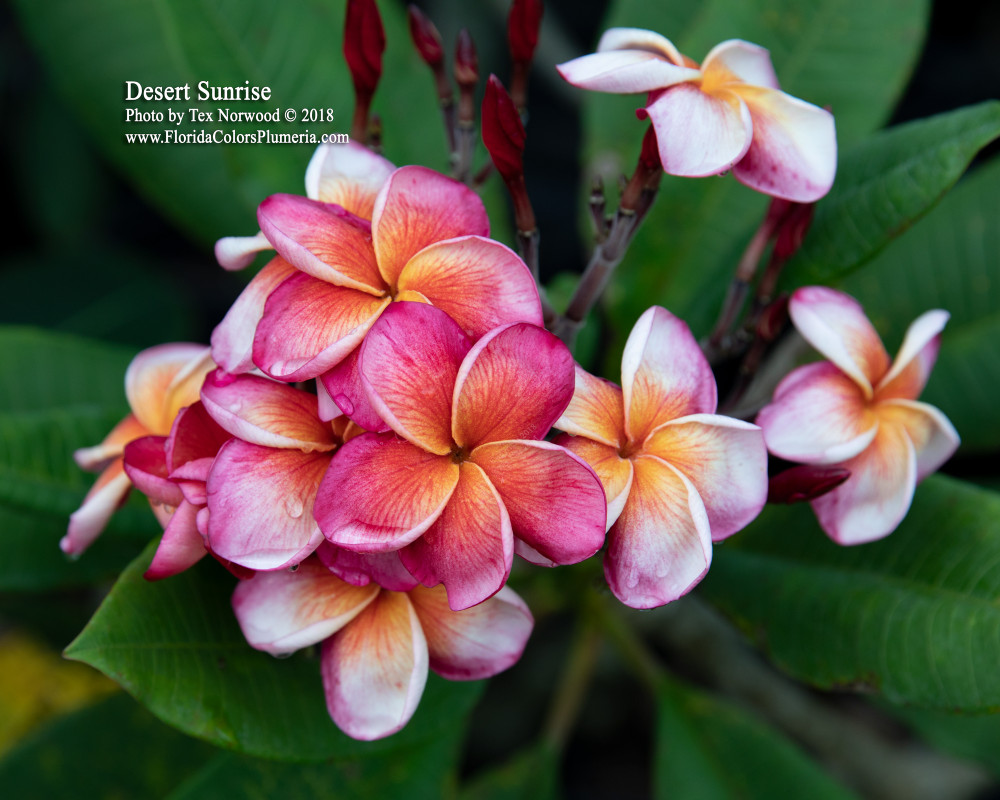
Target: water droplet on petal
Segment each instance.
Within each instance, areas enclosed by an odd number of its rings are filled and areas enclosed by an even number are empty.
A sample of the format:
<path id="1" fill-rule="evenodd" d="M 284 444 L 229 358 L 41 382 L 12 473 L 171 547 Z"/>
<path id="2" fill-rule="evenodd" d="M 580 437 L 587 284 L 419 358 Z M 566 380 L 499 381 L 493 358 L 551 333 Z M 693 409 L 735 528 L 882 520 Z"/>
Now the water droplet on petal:
<path id="1" fill-rule="evenodd" d="M 353 414 L 355 410 L 354 404 L 352 402 L 345 394 L 338 394 L 333 399 L 336 404 L 345 415 L 349 416 Z"/>
<path id="2" fill-rule="evenodd" d="M 301 517 L 304 509 L 303 504 L 299 498 L 293 496 L 289 496 L 285 500 L 284 504 L 286 513 L 293 519 L 297 519 Z"/>

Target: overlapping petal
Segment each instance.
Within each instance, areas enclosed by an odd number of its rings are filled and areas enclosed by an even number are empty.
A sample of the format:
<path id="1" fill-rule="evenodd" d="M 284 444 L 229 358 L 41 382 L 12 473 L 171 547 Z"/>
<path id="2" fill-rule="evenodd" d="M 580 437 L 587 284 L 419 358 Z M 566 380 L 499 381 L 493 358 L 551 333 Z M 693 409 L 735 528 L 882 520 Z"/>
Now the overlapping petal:
<path id="1" fill-rule="evenodd" d="M 130 413 L 118 423 L 99 445 L 77 449 L 74 453 L 74 459 L 81 468 L 90 471 L 101 471 L 106 467 L 116 458 L 122 455 L 125 445 L 132 440 L 148 435 L 149 431 L 134 415 Z"/>
<path id="2" fill-rule="evenodd" d="M 623 394 L 621 388 L 609 381 L 592 375 L 577 364 L 575 371 L 575 387 L 571 402 L 562 415 L 554 424 L 556 428 L 571 434 L 583 436 L 617 449 L 625 443 Z"/>
<path id="3" fill-rule="evenodd" d="M 100 534 L 106 526 L 112 515 L 125 499 L 131 486 L 130 480 L 124 471 L 123 459 L 120 457 L 113 460 L 104 470 L 87 493 L 82 504 L 70 517 L 67 533 L 60 541 L 60 547 L 63 552 L 72 555 L 81 555 Z"/>
<path id="4" fill-rule="evenodd" d="M 272 245 L 261 231 L 253 236 L 239 236 L 223 237 L 216 242 L 214 252 L 218 262 L 226 271 L 237 271 L 243 269 L 251 264 L 258 253 L 272 249 Z"/>
<path id="5" fill-rule="evenodd" d="M 380 553 L 357 553 L 324 541 L 317 549 L 316 554 L 319 559 L 331 572 L 349 583 L 360 586 L 366 586 L 373 582 L 385 589 L 393 591 L 408 591 L 420 583 L 404 567 L 400 558 L 400 551 L 395 551 Z"/>
<path id="6" fill-rule="evenodd" d="M 684 64 L 685 60 L 676 47 L 670 40 L 658 33 L 644 29 L 619 27 L 609 29 L 603 33 L 598 43 L 597 52 L 604 52 L 622 50 L 635 50 L 653 53 L 666 60 L 675 64 Z"/>
<path id="7" fill-rule="evenodd" d="M 555 438 L 554 443 L 564 447 L 583 459 L 594 471 L 601 482 L 605 492 L 608 507 L 606 527 L 610 528 L 621 514 L 631 489 L 633 478 L 633 469 L 631 460 L 620 456 L 618 449 L 582 436 L 563 435 Z"/>
<path id="8" fill-rule="evenodd" d="M 934 472 L 952 456 L 960 444 L 958 433 L 948 419 L 935 407 L 922 402 L 900 399 L 895 399 L 879 404 L 879 413 L 885 424 L 898 425 L 904 429 L 915 450 L 918 482 Z"/>
<path id="9" fill-rule="evenodd" d="M 180 573 L 192 566 L 207 554 L 204 539 L 198 529 L 196 519 L 199 508 L 186 500 L 179 504 L 171 516 L 149 567 L 143 576 L 146 580 L 155 581 Z"/>
<path id="10" fill-rule="evenodd" d="M 362 348 L 358 347 L 335 366 L 321 376 L 319 381 L 330 401 L 336 408 L 335 416 L 343 413 L 357 425 L 369 431 L 386 431 L 390 428 L 379 415 L 369 399 L 364 387 L 358 365 Z M 321 418 L 325 418 L 322 411 L 323 398 L 320 394 Z"/>
<path id="11" fill-rule="evenodd" d="M 701 76 L 698 70 L 668 62 L 661 54 L 639 49 L 612 49 L 580 57 L 556 66 L 560 74 L 567 82 L 585 89 L 615 93 L 629 93 L 648 92 L 687 81 L 695 80 Z"/>
<path id="12" fill-rule="evenodd" d="M 345 145 L 321 144 L 314 153 L 306 170 L 305 179 L 306 194 L 311 199 L 339 205 L 355 215 L 364 219 L 371 219 L 375 198 L 381 187 L 395 168 L 390 162 L 363 145 L 350 141 Z"/>
<path id="13" fill-rule="evenodd" d="M 734 83 L 733 79 L 756 87 L 779 88 L 779 84 L 767 49 L 743 40 L 727 40 L 715 46 L 706 56 L 702 65 L 706 83 L 724 85 Z"/>
<path id="14" fill-rule="evenodd" d="M 921 394 L 936 360 L 940 345 L 940 335 L 950 316 L 945 310 L 932 310 L 921 315 L 909 326 L 900 349 L 889 370 L 878 383 L 876 392 L 879 399 L 899 398 L 906 399 L 915 399 Z"/>
<path id="15" fill-rule="evenodd" d="M 125 386 L 126 395 L 133 413 L 149 434 L 167 435 L 180 408 L 189 405 L 197 400 L 201 383 L 206 374 L 214 368 L 209 348 L 202 345 L 186 343 L 170 343 L 156 346 L 143 351 L 134 358 L 126 371 Z"/>
<path id="16" fill-rule="evenodd" d="M 220 447 L 230 438 L 230 434 L 217 423 L 206 410 L 203 403 L 199 401 L 179 411 L 166 443 L 165 452 L 168 472 L 172 477 L 175 470 L 190 462 L 214 457 Z"/>
<path id="17" fill-rule="evenodd" d="M 125 448 L 123 454 L 123 466 L 132 484 L 152 501 L 172 506 L 178 506 L 184 498 L 178 485 L 169 479 L 165 448 L 167 438 L 162 436 L 147 436 L 131 441 Z"/>

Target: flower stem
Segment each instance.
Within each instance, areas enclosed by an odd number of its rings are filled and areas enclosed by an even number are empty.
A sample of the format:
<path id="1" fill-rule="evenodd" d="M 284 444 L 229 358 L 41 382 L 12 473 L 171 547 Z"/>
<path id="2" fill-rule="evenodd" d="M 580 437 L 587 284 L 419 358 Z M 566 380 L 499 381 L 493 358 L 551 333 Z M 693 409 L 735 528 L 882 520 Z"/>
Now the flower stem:
<path id="1" fill-rule="evenodd" d="M 595 667 L 602 643 L 600 633 L 585 613 L 578 618 L 577 626 L 560 681 L 546 722 L 543 740 L 559 753 L 563 750 L 582 706 Z"/>

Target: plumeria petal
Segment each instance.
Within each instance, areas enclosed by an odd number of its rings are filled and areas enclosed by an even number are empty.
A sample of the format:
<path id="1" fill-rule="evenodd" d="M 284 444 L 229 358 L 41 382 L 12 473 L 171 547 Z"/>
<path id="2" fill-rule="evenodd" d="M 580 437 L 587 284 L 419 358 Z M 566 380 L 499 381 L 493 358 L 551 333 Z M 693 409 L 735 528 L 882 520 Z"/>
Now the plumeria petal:
<path id="1" fill-rule="evenodd" d="M 320 280 L 380 296 L 386 288 L 379 274 L 372 245 L 369 224 L 339 206 L 326 204 L 295 195 L 273 195 L 263 200 L 258 209 L 258 219 L 262 229 L 281 256 L 294 266 Z"/>
<path id="2" fill-rule="evenodd" d="M 753 141 L 745 156 L 733 167 L 733 175 L 741 182 L 758 191 L 795 202 L 806 203 L 814 202 L 827 194 L 833 183 L 837 162 L 837 148 L 834 118 L 830 112 L 774 89 L 741 86 L 733 89 L 749 108 L 753 123 Z"/>
<path id="3" fill-rule="evenodd" d="M 866 398 L 872 398 L 873 387 L 889 368 L 889 358 L 877 333 L 858 302 L 844 293 L 824 287 L 810 286 L 796 290 L 789 303 L 789 313 L 797 329 L 810 344 L 856 382 L 861 388 Z"/>
<path id="4" fill-rule="evenodd" d="M 655 457 L 641 456 L 633 460 L 635 475 L 629 498 L 621 515 L 609 534 L 609 543 L 604 562 L 605 576 L 612 591 L 619 600 L 633 608 L 652 608 L 671 602 L 689 591 L 708 571 L 712 554 L 709 520 L 703 504 L 693 484 L 670 465 Z"/>
<path id="5" fill-rule="evenodd" d="M 122 455 L 125 445 L 132 440 L 140 438 L 150 433 L 146 428 L 133 414 L 129 414 L 117 424 L 99 445 L 79 449 L 74 452 L 74 459 L 81 468 L 90 471 L 101 471 L 105 468 L 116 458 Z"/>
<path id="6" fill-rule="evenodd" d="M 638 50 L 653 53 L 675 64 L 684 64 L 685 60 L 676 47 L 670 40 L 660 34 L 649 30 L 636 28 L 617 27 L 609 29 L 603 33 L 598 43 L 597 52 L 604 52 L 622 50 Z"/>
<path id="7" fill-rule="evenodd" d="M 742 159 L 750 147 L 753 137 L 753 128 L 750 112 L 743 100 L 732 91 L 724 90 L 712 95 L 706 94 L 697 84 L 685 83 L 652 92 L 643 114 L 649 118 L 658 134 L 657 141 L 660 158 L 664 170 L 670 174 L 689 177 L 699 177 L 718 174 L 729 170 Z"/>
<path id="8" fill-rule="evenodd" d="M 663 58 L 660 54 L 638 49 L 617 49 L 586 55 L 558 65 L 556 69 L 565 80 L 575 86 L 586 89 L 621 94 L 648 92 L 699 78 L 699 70 L 671 63 Z"/>
<path id="9" fill-rule="evenodd" d="M 134 440 L 127 445 L 123 453 L 123 467 L 133 485 L 152 501 L 171 506 L 177 506 L 182 502 L 183 496 L 179 486 L 168 478 L 168 470 L 165 451 L 166 437 L 160 436 L 149 436 Z"/>
<path id="10" fill-rule="evenodd" d="M 377 413 L 397 434 L 425 450 L 441 455 L 451 452 L 453 448 L 451 425 L 453 390 L 462 360 L 470 350 L 470 340 L 444 311 L 421 303 L 393 303 L 371 329 L 361 349 L 359 369 L 366 395 Z"/>
<path id="11" fill-rule="evenodd" d="M 407 591 L 420 584 L 406 569 L 400 558 L 400 551 L 395 551 L 380 553 L 357 553 L 324 541 L 317 549 L 316 554 L 319 559 L 331 572 L 349 583 L 363 587 L 373 582 L 386 589 L 393 591 Z"/>
<path id="12" fill-rule="evenodd" d="M 221 238 L 216 242 L 214 250 L 217 261 L 226 271 L 238 271 L 250 265 L 259 252 L 274 249 L 262 231 L 253 236 L 234 236 Z"/>
<path id="13" fill-rule="evenodd" d="M 379 434 L 369 433 L 356 437 L 340 448 L 320 486 L 315 508 L 316 518 L 327 539 L 337 545 L 362 552 L 382 552 L 399 549 L 423 534 L 443 512 L 458 482 L 459 468 L 450 457 L 431 454 L 389 433 Z"/>
<path id="14" fill-rule="evenodd" d="M 811 502 L 823 530 L 835 541 L 843 545 L 860 544 L 885 537 L 897 527 L 910 507 L 917 479 L 917 468 L 914 447 L 903 426 L 895 424 L 881 424 L 873 443 L 859 455 L 840 465 L 852 472 L 849 479 L 840 486 Z"/>
<path id="15" fill-rule="evenodd" d="M 322 375 L 319 381 L 339 412 L 351 419 L 354 423 L 367 430 L 376 432 L 389 430 L 389 426 L 381 418 L 366 394 L 358 367 L 361 349 L 359 346 L 334 367 Z"/>
<path id="16" fill-rule="evenodd" d="M 606 526 L 609 530 L 621 513 L 627 500 L 633 481 L 633 468 L 630 460 L 619 455 L 617 448 L 580 436 L 563 435 L 556 437 L 553 443 L 566 448 L 584 460 L 594 471 L 601 482 L 604 489 L 608 505 Z"/>
<path id="17" fill-rule="evenodd" d="M 332 450 L 336 445 L 329 426 L 318 418 L 318 402 L 316 396 L 288 385 L 253 375 L 232 376 L 217 370 L 208 376 L 202 389 L 202 401 L 207 411 L 220 426 L 233 435 L 248 442 L 272 448 L 294 448 L 307 452 Z"/>
<path id="18" fill-rule="evenodd" d="M 283 571 L 262 573 L 237 585 L 232 598 L 233 609 L 246 639 L 252 647 L 276 655 L 290 653 L 328 638 L 356 618 L 381 592 L 376 585 L 360 587 L 342 581 L 313 558 L 301 563 L 296 571 Z"/>
<path id="19" fill-rule="evenodd" d="M 372 220 L 373 242 L 379 269 L 387 284 L 394 286 L 406 263 L 423 248 L 435 242 L 467 235 L 489 236 L 489 224 L 482 202 L 476 193 L 462 184 L 427 168 L 416 166 L 407 166 L 395 171 L 385 183 L 376 200 Z"/>
<path id="20" fill-rule="evenodd" d="M 330 462 L 329 455 L 264 447 L 235 439 L 220 448 L 207 483 L 207 502 L 210 513 L 208 522 L 209 544 L 214 553 L 227 560 L 255 570 L 271 570 L 298 563 L 315 550 L 323 538 L 313 515 L 313 506 L 319 484 Z"/>
<path id="21" fill-rule="evenodd" d="M 577 364 L 575 371 L 575 387 L 572 399 L 562 416 L 554 423 L 554 427 L 571 434 L 579 435 L 614 448 L 622 446 L 626 438 L 623 426 L 624 411 L 622 390 L 612 382 L 592 375 Z"/>
<path id="22" fill-rule="evenodd" d="M 204 540 L 197 528 L 196 519 L 199 508 L 185 500 L 177 507 L 166 526 L 162 537 L 149 567 L 144 574 L 144 579 L 152 581 L 159 580 L 182 572 L 199 561 L 207 552 Z"/>
<path id="23" fill-rule="evenodd" d="M 514 534 L 543 556 L 558 564 L 577 563 L 594 554 L 603 544 L 606 527 L 607 508 L 604 490 L 592 469 L 578 456 L 552 443 L 541 441 L 503 441 L 480 445 L 472 452 L 471 460 L 481 467 L 499 494 L 509 515 Z"/>
<path id="24" fill-rule="evenodd" d="M 924 313 L 909 326 L 900 349 L 889 370 L 876 387 L 876 393 L 879 399 L 900 398 L 909 400 L 916 399 L 923 390 L 936 360 L 940 345 L 940 335 L 950 316 L 945 310 L 933 310 Z"/>
<path id="25" fill-rule="evenodd" d="M 401 560 L 410 573 L 426 586 L 445 585 L 449 607 L 457 611 L 476 605 L 496 593 L 507 580 L 513 560 L 513 535 L 509 517 L 498 493 L 479 466 L 466 461 L 460 465 L 460 478 L 448 504 L 438 519 L 423 535 L 400 552 Z"/>
<path id="26" fill-rule="evenodd" d="M 306 195 L 311 199 L 339 205 L 348 211 L 364 219 L 371 219 L 375 198 L 379 190 L 395 168 L 389 161 L 357 142 L 350 142 L 345 145 L 321 144 L 314 153 L 307 168 L 305 178 Z"/>
<path id="27" fill-rule="evenodd" d="M 317 377 L 339 363 L 359 345 L 370 328 L 391 300 L 389 296 L 376 296 L 319 280 L 299 271 L 275 289 L 267 299 L 262 317 L 257 327 L 253 345 L 253 361 L 267 374 L 279 380 L 289 382 L 306 380 Z"/>
<path id="28" fill-rule="evenodd" d="M 478 338 L 491 329 L 510 322 L 528 322 L 541 326 L 543 321 L 537 286 L 526 265 L 512 250 L 497 242 L 477 236 L 466 236 L 429 245 L 408 261 L 398 276 L 399 299 L 404 299 L 403 292 L 416 291 L 427 301 L 446 312 L 472 338 Z"/>
<path id="29" fill-rule="evenodd" d="M 705 507 L 714 541 L 719 541 L 742 529 L 759 514 L 768 498 L 767 453 L 761 429 L 746 422 L 719 415 L 694 415 L 665 423 L 646 439 L 643 452 L 660 458 L 671 465 L 691 481 Z"/>
<path id="30" fill-rule="evenodd" d="M 254 368 L 252 353 L 255 330 L 262 316 L 267 298 L 276 287 L 297 272 L 296 268 L 279 256 L 272 259 L 247 285 L 228 311 L 222 321 L 214 330 L 211 337 L 212 358 L 220 367 L 233 374 L 248 372 Z"/>
<path id="31" fill-rule="evenodd" d="M 925 403 L 901 399 L 895 399 L 878 404 L 878 414 L 885 424 L 895 424 L 903 427 L 914 447 L 917 467 L 916 480 L 921 481 L 940 467 L 953 455 L 960 443 L 960 437 L 951 422 L 935 407 Z"/>
<path id="32" fill-rule="evenodd" d="M 214 456 L 186 462 L 170 474 L 171 479 L 177 483 L 186 501 L 197 506 L 204 506 L 207 502 L 206 483 L 215 459 Z"/>
<path id="33" fill-rule="evenodd" d="M 491 598 L 475 607 L 459 612 L 451 610 L 444 592 L 439 588 L 431 589 L 419 587 L 408 594 L 421 623 L 428 647 L 430 668 L 449 680 L 476 680 L 491 677 L 516 663 L 522 654 L 533 627 L 533 618 L 525 602 L 506 586 Z"/>
<path id="34" fill-rule="evenodd" d="M 707 361 L 686 324 L 662 307 L 652 307 L 645 312 L 636 323 L 626 343 L 622 361 L 622 383 L 626 434 L 633 443 L 640 444 L 651 431 L 666 421 L 691 414 L 714 413 L 717 401 L 715 380 Z"/>
<path id="35" fill-rule="evenodd" d="M 323 648 L 321 665 L 328 709 L 335 723 L 352 738 L 372 740 L 387 736 L 401 729 L 412 717 L 424 689 L 428 667 L 427 644 L 415 611 L 404 593 L 382 592 L 348 626 L 326 642 Z"/>
<path id="36" fill-rule="evenodd" d="M 132 412 L 149 433 L 156 435 L 167 435 L 180 408 L 196 402 L 203 377 L 214 368 L 208 346 L 185 343 L 173 343 L 155 346 L 139 353 L 130 364 L 125 374 L 125 390 Z"/>
<path id="37" fill-rule="evenodd" d="M 773 402 L 764 408 L 755 421 L 762 428 L 768 449 L 781 458 L 811 464 L 832 464 L 854 457 L 870 444 L 876 435 L 878 419 L 868 406 L 858 384 L 831 362 L 816 362 L 793 370 L 777 387 Z"/>
<path id="38" fill-rule="evenodd" d="M 721 84 L 731 82 L 733 77 L 742 82 L 752 86 L 779 89 L 779 84 L 767 49 L 742 40 L 727 40 L 715 46 L 704 59 L 702 67 L 706 82 Z"/>
<path id="39" fill-rule="evenodd" d="M 124 501 L 132 484 L 123 469 L 123 459 L 119 457 L 111 462 L 104 470 L 87 493 L 82 504 L 70 517 L 67 533 L 60 541 L 60 549 L 68 555 L 77 556 L 83 553 L 105 528 L 113 513 Z"/>
<path id="40" fill-rule="evenodd" d="M 230 434 L 214 420 L 205 408 L 203 402 L 199 401 L 179 411 L 166 443 L 165 451 L 168 474 L 174 477 L 173 472 L 189 462 L 213 458 L 221 446 L 230 438 Z"/>
<path id="41" fill-rule="evenodd" d="M 567 347 L 555 336 L 539 327 L 524 322 L 496 328 L 481 338 L 469 352 L 462 363 L 454 387 L 454 402 L 451 415 L 453 440 L 460 446 L 470 450 L 484 442 L 514 439 L 541 439 L 566 408 L 573 394 L 575 377 L 575 363 Z M 517 387 L 515 395 L 511 395 L 512 387 Z"/>

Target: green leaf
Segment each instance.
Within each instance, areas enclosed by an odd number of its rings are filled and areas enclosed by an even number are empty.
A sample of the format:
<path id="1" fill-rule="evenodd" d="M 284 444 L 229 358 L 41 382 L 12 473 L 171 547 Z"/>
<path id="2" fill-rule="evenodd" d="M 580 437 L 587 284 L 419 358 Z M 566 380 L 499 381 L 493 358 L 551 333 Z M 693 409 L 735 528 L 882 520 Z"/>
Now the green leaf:
<path id="1" fill-rule="evenodd" d="M 804 753 L 779 733 L 738 707 L 704 693 L 670 682 L 663 685 L 658 696 L 654 773 L 654 796 L 659 799 L 732 800 L 739 798 L 807 797 L 828 800 L 847 800 L 855 796 L 835 781 Z"/>
<path id="2" fill-rule="evenodd" d="M 477 775 L 462 790 L 459 800 L 552 800 L 559 797 L 559 753 L 553 746 L 542 743 L 521 751 L 502 764 Z"/>
<path id="3" fill-rule="evenodd" d="M 35 732 L 0 761 L 0 777 L 6 796 L 23 799 L 68 800 L 121 797 L 142 798 L 162 797 L 212 757 L 213 749 L 164 725 L 124 694 L 118 694 L 94 706 L 54 720 Z"/>
<path id="4" fill-rule="evenodd" d="M 247 646 L 229 605 L 234 579 L 210 558 L 189 571 L 153 584 L 141 578 L 155 551 L 155 542 L 125 571 L 83 632 L 67 649 L 66 656 L 88 663 L 118 682 L 160 718 L 186 732 L 224 747 L 251 755 L 293 761 L 311 761 L 376 753 L 438 736 L 460 723 L 479 695 L 483 682 L 455 683 L 431 676 L 415 717 L 402 732 L 376 743 L 354 741 L 338 731 L 327 713 L 317 659 L 305 653 L 281 661 Z"/>
<path id="5" fill-rule="evenodd" d="M 959 178 L 980 149 L 1000 135 L 1000 100 L 980 104 L 898 126 L 883 132 L 848 151 L 840 163 L 834 189 L 817 205 L 815 219 L 801 249 L 786 267 L 782 279 L 784 287 L 838 281 L 869 260 L 936 204 Z"/>
<path id="6" fill-rule="evenodd" d="M 809 507 L 770 507 L 746 530 L 720 549 L 702 591 L 756 640 L 778 666 L 798 678 L 823 688 L 878 691 L 891 701 L 933 708 L 991 711 L 1000 707 L 1000 604 L 1000 494 L 937 475 L 918 487 L 909 515 L 895 532 L 882 541 L 855 547 L 837 547 L 820 530 Z"/>
<path id="7" fill-rule="evenodd" d="M 1000 739 L 1000 715 L 994 714 L 973 716 L 921 709 L 891 706 L 885 705 L 885 709 L 899 718 L 935 747 L 957 757 L 977 762 L 987 767 L 996 777 L 1000 778 L 1000 749 L 996 746 Z"/>
<path id="8" fill-rule="evenodd" d="M 941 408 L 962 435 L 964 451 L 988 451 L 1000 448 L 1000 417 L 995 400 L 1000 393 L 1000 360 L 996 356 L 1000 330 L 1000 230 L 995 223 L 995 210 L 1000 194 L 1000 159 L 995 159 L 963 179 L 930 214 L 903 237 L 891 243 L 879 256 L 844 282 L 840 287 L 860 300 L 886 343 L 900 343 L 908 325 L 921 313 L 932 308 L 943 308 L 952 313 L 934 371 L 921 399 Z"/>

